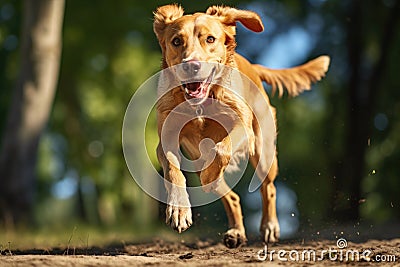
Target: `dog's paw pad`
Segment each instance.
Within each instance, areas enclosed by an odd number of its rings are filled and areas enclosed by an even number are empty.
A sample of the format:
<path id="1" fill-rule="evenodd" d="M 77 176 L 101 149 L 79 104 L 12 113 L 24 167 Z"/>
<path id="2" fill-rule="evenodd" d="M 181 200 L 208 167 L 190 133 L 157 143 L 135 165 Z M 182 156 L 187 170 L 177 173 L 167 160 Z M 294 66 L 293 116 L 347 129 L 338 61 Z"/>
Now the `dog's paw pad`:
<path id="1" fill-rule="evenodd" d="M 247 241 L 245 234 L 237 229 L 230 229 L 225 233 L 223 241 L 226 247 L 227 246 L 229 248 L 236 248 L 246 243 Z"/>
<path id="2" fill-rule="evenodd" d="M 267 243 L 273 243 L 278 242 L 280 235 L 280 230 L 279 223 L 277 222 L 268 222 L 261 230 L 261 236 L 264 242 Z"/>

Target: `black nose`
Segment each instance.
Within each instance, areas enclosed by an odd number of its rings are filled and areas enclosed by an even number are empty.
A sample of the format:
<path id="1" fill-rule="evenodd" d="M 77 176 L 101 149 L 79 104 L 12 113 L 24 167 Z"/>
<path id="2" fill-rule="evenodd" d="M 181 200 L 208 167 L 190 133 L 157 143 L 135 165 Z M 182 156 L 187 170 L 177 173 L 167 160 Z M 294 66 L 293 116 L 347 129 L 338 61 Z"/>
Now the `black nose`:
<path id="1" fill-rule="evenodd" d="M 197 74 L 201 68 L 201 63 L 199 61 L 195 60 L 192 60 L 182 63 L 182 69 L 187 73 L 193 75 Z"/>

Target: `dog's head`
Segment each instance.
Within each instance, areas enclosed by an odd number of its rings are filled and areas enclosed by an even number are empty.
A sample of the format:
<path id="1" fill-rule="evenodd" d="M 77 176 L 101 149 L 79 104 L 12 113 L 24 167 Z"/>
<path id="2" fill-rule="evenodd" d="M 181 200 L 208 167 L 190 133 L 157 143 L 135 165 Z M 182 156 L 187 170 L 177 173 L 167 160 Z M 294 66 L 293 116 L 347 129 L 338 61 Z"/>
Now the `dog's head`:
<path id="1" fill-rule="evenodd" d="M 234 50 L 236 46 L 235 38 L 236 28 L 236 22 L 240 22 L 247 28 L 258 33 L 264 30 L 260 17 L 255 13 L 250 11 L 238 10 L 233 8 L 220 6 L 213 6 L 207 9 L 206 13 L 197 13 L 189 15 L 184 15 L 184 10 L 179 5 L 167 5 L 158 8 L 154 13 L 154 24 L 153 28 L 161 47 L 163 56 L 163 68 L 176 66 L 176 74 L 181 83 L 187 99 L 196 99 L 198 103 L 203 102 L 207 98 L 212 95 L 211 82 L 218 73 L 217 64 L 204 64 L 204 62 L 211 63 L 217 63 L 234 67 Z"/>

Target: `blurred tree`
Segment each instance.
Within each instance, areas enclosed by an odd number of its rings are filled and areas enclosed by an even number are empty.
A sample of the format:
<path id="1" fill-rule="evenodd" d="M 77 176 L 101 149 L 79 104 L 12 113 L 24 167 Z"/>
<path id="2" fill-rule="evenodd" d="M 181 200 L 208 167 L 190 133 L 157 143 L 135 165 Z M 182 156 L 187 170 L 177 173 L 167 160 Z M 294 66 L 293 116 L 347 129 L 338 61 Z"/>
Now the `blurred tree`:
<path id="1" fill-rule="evenodd" d="M 58 78 L 61 50 L 61 33 L 64 9 L 64 0 L 27 0 L 24 4 L 20 71 L 13 95 L 12 103 L 8 112 L 8 121 L 4 130 L 0 155 L 0 181 L 2 185 L 0 191 L 0 217 L 9 225 L 30 219 L 34 202 L 35 186 L 35 173 L 37 158 L 37 149 L 42 132 L 47 122 L 52 104 Z"/>
<path id="2" fill-rule="evenodd" d="M 346 88 L 348 94 L 346 111 L 348 125 L 344 142 L 345 152 L 343 159 L 338 165 L 333 198 L 333 217 L 343 220 L 359 220 L 359 206 L 364 198 L 361 183 L 368 172 L 366 168 L 366 153 L 369 145 L 373 127 L 373 116 L 376 111 L 381 89 L 388 70 L 390 57 L 392 49 L 396 49 L 395 41 L 400 19 L 400 2 L 396 0 L 391 9 L 382 10 L 383 4 L 375 2 L 366 4 L 366 1 L 354 0 L 348 8 L 347 18 L 350 26 L 346 27 L 348 63 L 350 75 Z M 369 18 L 379 16 L 379 30 L 373 26 L 368 24 Z M 376 51 L 374 56 L 368 55 L 371 45 L 375 46 Z"/>

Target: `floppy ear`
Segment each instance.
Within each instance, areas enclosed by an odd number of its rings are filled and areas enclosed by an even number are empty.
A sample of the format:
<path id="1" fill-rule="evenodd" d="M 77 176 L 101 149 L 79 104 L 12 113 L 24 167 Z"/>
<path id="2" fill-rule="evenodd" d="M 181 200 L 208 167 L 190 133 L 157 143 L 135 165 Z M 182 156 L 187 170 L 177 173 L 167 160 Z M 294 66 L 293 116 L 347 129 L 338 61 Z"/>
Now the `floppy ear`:
<path id="1" fill-rule="evenodd" d="M 258 14 L 254 12 L 245 10 L 239 10 L 234 8 L 223 6 L 212 6 L 207 9 L 206 14 L 213 16 L 216 16 L 220 18 L 221 22 L 229 26 L 236 26 L 237 21 L 241 22 L 246 28 L 255 32 L 261 32 L 265 29 Z"/>
<path id="2" fill-rule="evenodd" d="M 182 7 L 176 4 L 171 4 L 173 5 L 167 5 L 159 7 L 154 13 L 154 18 L 153 29 L 159 41 L 162 40 L 164 30 L 167 25 L 177 19 L 183 16 L 184 11 Z"/>

